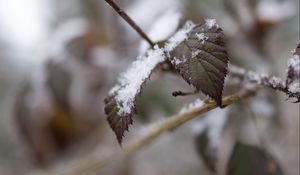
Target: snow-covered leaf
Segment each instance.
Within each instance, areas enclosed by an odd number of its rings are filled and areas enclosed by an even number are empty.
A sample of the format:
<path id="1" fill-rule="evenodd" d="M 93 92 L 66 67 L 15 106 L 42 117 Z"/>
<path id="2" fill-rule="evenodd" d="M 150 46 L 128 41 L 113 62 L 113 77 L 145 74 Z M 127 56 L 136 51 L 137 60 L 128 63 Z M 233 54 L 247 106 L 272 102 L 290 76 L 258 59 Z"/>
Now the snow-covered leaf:
<path id="1" fill-rule="evenodd" d="M 115 133 L 120 144 L 121 144 L 124 133 L 128 129 L 128 125 L 132 123 L 132 116 L 135 110 L 135 103 L 136 97 L 141 91 L 142 86 L 150 76 L 153 70 L 157 65 L 165 60 L 165 56 L 163 50 L 156 46 L 152 49 L 148 50 L 145 56 L 138 57 L 136 61 L 134 61 L 129 69 L 120 75 L 117 85 L 113 87 L 109 93 L 109 96 L 105 100 L 105 112 L 107 116 L 107 120 L 110 125 L 112 129 Z"/>
<path id="2" fill-rule="evenodd" d="M 172 45 L 167 43 L 166 49 L 169 53 L 169 58 L 171 62 L 176 69 L 188 83 L 193 85 L 197 90 L 200 90 L 207 95 L 208 95 L 216 101 L 218 105 L 221 105 L 222 94 L 223 90 L 224 82 L 227 72 L 228 62 L 228 57 L 227 52 L 225 46 L 224 35 L 221 29 L 214 19 L 206 19 L 204 23 L 199 24 L 192 27 L 188 33 L 184 33 L 177 37 L 182 39 L 178 42 Z"/>
<path id="3" fill-rule="evenodd" d="M 227 168 L 227 175 L 283 175 L 283 173 L 278 163 L 274 158 L 274 157 L 267 152 L 267 151 L 262 149 L 258 147 L 245 144 L 238 141 L 239 142 L 236 142 L 230 159 Z"/>

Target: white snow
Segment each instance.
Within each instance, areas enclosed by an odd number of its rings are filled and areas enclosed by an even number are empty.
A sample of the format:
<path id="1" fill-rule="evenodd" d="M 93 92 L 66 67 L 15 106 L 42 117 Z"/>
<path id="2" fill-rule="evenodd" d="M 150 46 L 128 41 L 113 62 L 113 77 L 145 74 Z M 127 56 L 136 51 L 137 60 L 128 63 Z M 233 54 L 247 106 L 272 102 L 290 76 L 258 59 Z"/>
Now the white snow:
<path id="1" fill-rule="evenodd" d="M 296 54 L 288 60 L 288 67 L 289 67 L 293 68 L 294 72 L 295 75 L 298 76 L 299 79 L 300 73 L 300 59 L 299 55 L 296 55 Z"/>
<path id="2" fill-rule="evenodd" d="M 186 104 L 179 112 L 179 114 L 182 114 L 188 111 L 193 109 L 194 108 L 202 106 L 204 103 L 201 99 L 196 99 L 195 101 L 189 104 Z"/>
<path id="3" fill-rule="evenodd" d="M 184 26 L 173 35 L 167 42 L 165 46 L 165 50 L 168 52 L 170 52 L 182 42 L 186 39 L 187 39 L 187 34 L 194 28 L 195 24 L 191 21 L 187 21 Z"/>
<path id="4" fill-rule="evenodd" d="M 230 65 L 229 68 L 229 73 L 230 73 L 236 76 L 242 77 L 248 81 L 251 82 L 257 83 L 257 84 L 269 86 L 271 84 L 272 87 L 275 88 L 280 87 L 284 87 L 284 81 L 278 77 L 272 76 L 270 79 L 269 76 L 267 74 L 263 73 L 258 73 L 251 71 L 247 71 L 245 70 L 232 65 Z"/>
<path id="5" fill-rule="evenodd" d="M 273 87 L 274 88 L 278 86 L 280 84 L 284 84 L 282 80 L 279 78 L 274 76 L 272 77 L 271 78 L 269 81 L 272 85 Z"/>
<path id="6" fill-rule="evenodd" d="M 295 82 L 291 84 L 288 86 L 288 88 L 289 92 L 296 93 L 300 93 L 300 87 L 299 82 Z"/>
<path id="7" fill-rule="evenodd" d="M 192 54 L 192 58 L 194 58 L 202 51 L 200 50 L 195 50 L 197 51 L 193 51 Z"/>
<path id="8" fill-rule="evenodd" d="M 132 113 L 132 110 L 134 106 L 134 101 L 136 96 L 140 91 L 142 85 L 149 76 L 156 65 L 164 61 L 165 60 L 165 56 L 163 50 L 158 48 L 158 46 L 155 46 L 154 49 L 149 50 L 145 56 L 140 56 L 137 60 L 133 62 L 130 68 L 124 73 L 120 76 L 119 81 L 118 79 L 119 84 L 112 88 L 111 92 L 110 90 L 110 95 L 116 94 L 115 98 L 118 106 L 118 115 L 122 116 L 126 116 L 128 114 Z"/>
<path id="9" fill-rule="evenodd" d="M 171 62 L 171 63 L 176 65 L 186 62 L 186 59 L 181 60 L 176 58 L 177 57 L 174 57 Z"/>
<path id="10" fill-rule="evenodd" d="M 174 34 L 179 24 L 180 19 L 182 14 L 177 11 L 171 9 L 166 12 L 159 18 L 154 22 L 152 26 L 148 32 L 146 32 L 149 37 L 154 42 L 162 41 L 165 40 L 173 34 Z M 140 45 L 140 53 L 145 53 L 146 50 L 150 47 L 148 43 L 147 42 L 143 40 Z"/>
<path id="11" fill-rule="evenodd" d="M 216 19 L 205 19 L 205 23 L 208 28 L 209 29 L 213 28 L 215 26 L 218 28 L 219 27 L 216 22 Z"/>
<path id="12" fill-rule="evenodd" d="M 204 44 L 204 42 L 208 39 L 207 35 L 206 37 L 204 33 L 196 33 L 196 36 L 199 41 L 203 44 Z"/>

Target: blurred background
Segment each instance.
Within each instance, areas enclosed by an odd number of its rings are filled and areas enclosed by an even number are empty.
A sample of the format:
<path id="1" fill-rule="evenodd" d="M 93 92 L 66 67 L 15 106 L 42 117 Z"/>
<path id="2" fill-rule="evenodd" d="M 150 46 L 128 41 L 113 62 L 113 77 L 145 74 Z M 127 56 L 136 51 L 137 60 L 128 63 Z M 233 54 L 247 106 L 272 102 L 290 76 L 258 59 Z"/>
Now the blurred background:
<path id="1" fill-rule="evenodd" d="M 136 57 L 142 53 L 147 44 L 102 0 L 0 0 L 0 175 L 20 175 L 49 173 L 55 167 L 59 167 L 63 170 L 66 163 L 75 160 L 80 162 L 81 158 L 88 155 L 100 157 L 112 150 L 120 148 L 114 135 L 106 122 L 103 107 L 103 101 L 109 90 L 116 82 L 119 73 L 125 70 Z M 299 175 L 299 104 L 291 103 L 284 94 L 265 88 L 254 97 L 241 103 L 207 113 L 205 119 L 196 119 L 171 132 L 165 134 L 135 154 L 105 167 L 99 174 L 149 175 L 158 174 L 172 175 L 181 174 L 197 174 L 208 175 L 216 173 L 226 174 L 231 153 L 237 140 L 250 145 L 264 148 L 273 156 L 280 166 L 284 174 Z M 200 22 L 207 18 L 215 18 L 224 31 L 231 63 L 259 72 L 278 76 L 285 79 L 288 59 L 299 40 L 299 0 L 165 0 L 115 0 L 152 38 L 156 38 L 152 31 L 158 19 L 170 16 L 170 20 L 182 16 L 177 24 L 176 19 L 173 26 L 159 25 L 157 30 L 163 32 L 180 26 L 187 20 L 191 20 L 195 23 Z M 202 94 L 189 97 L 172 97 L 172 92 L 178 90 L 189 91 L 193 90 L 177 75 L 158 72 L 145 87 L 142 94 L 138 99 L 138 113 L 134 118 L 134 125 L 124 138 L 126 142 L 147 132 L 147 125 L 177 113 L 185 105 L 198 98 L 203 98 Z M 210 156 L 218 163 L 211 168 L 210 164 L 203 155 L 200 138 L 208 130 Z M 237 91 L 240 87 L 236 82 L 227 80 L 225 95 Z"/>

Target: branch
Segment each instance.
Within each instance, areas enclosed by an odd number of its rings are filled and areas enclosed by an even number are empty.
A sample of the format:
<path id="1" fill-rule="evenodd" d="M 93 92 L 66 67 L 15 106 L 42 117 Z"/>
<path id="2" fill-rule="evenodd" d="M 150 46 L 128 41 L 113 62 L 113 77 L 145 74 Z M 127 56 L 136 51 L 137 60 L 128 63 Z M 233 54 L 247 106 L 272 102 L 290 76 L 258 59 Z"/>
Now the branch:
<path id="1" fill-rule="evenodd" d="M 125 11 L 118 6 L 118 4 L 113 1 L 115 0 L 105 0 L 123 19 L 135 30 L 135 31 L 151 45 L 151 47 L 154 47 L 154 43 L 152 41 L 138 25 L 129 17 Z"/>
<path id="2" fill-rule="evenodd" d="M 59 172 L 51 172 L 54 174 L 79 175 L 92 174 L 96 174 L 100 171 L 106 166 L 112 163 L 116 160 L 123 158 L 134 153 L 150 143 L 159 136 L 167 131 L 174 129 L 188 121 L 198 116 L 203 117 L 198 115 L 205 113 L 218 107 L 218 105 L 213 101 L 209 101 L 201 106 L 189 110 L 181 114 L 178 114 L 172 117 L 170 117 L 158 123 L 153 124 L 153 128 L 147 133 L 139 138 L 135 140 L 130 142 L 123 147 L 123 149 L 119 149 L 110 153 L 106 156 L 104 156 L 97 158 L 93 158 L 89 156 L 83 160 L 82 158 L 77 164 L 73 164 L 68 167 L 63 166 L 63 172 L 65 173 Z M 244 90 L 223 98 L 222 103 L 225 106 L 227 106 L 254 95 L 257 89 L 250 90 Z"/>

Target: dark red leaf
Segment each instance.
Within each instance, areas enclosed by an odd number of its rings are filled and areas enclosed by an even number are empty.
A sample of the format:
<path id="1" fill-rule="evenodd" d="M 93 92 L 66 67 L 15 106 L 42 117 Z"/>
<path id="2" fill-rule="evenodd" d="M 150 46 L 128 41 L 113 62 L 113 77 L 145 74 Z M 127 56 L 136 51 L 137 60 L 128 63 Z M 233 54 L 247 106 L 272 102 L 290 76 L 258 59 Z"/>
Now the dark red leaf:
<path id="1" fill-rule="evenodd" d="M 193 85 L 197 89 L 208 95 L 215 100 L 217 104 L 221 106 L 222 100 L 222 96 L 224 84 L 224 80 L 227 74 L 228 62 L 228 57 L 227 52 L 225 46 L 224 35 L 221 28 L 216 24 L 214 20 L 206 20 L 206 22 L 195 26 L 187 35 L 187 38 L 177 46 L 174 50 L 170 51 L 170 56 L 169 58 L 173 65 L 176 69 L 188 83 Z"/>

